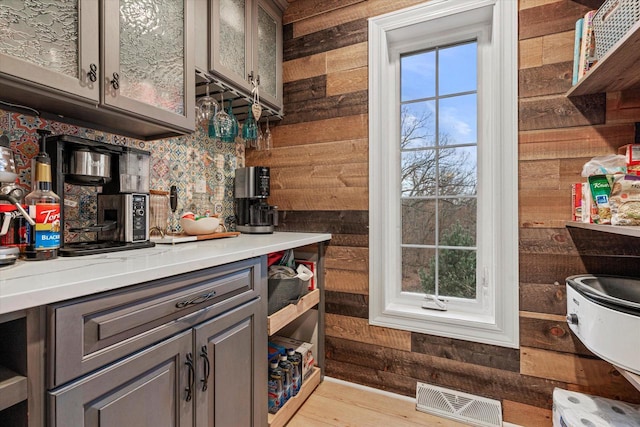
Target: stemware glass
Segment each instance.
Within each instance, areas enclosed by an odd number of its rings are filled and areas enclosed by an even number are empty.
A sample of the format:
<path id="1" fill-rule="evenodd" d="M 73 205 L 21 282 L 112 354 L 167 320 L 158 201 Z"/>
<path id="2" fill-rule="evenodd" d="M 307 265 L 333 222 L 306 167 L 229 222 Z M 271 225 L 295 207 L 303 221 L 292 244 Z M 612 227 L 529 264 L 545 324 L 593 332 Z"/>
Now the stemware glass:
<path id="1" fill-rule="evenodd" d="M 232 133 L 233 127 L 233 120 L 222 107 L 218 112 L 214 118 L 214 130 L 216 137 L 225 142 L 226 142 Z M 221 105 L 224 105 L 224 101 L 223 94 L 221 94 Z"/>
<path id="2" fill-rule="evenodd" d="M 227 113 L 231 121 L 231 131 L 226 135 L 225 142 L 234 142 L 236 137 L 238 136 L 239 130 L 238 121 L 233 113 L 232 100 L 229 100 Z"/>
<path id="3" fill-rule="evenodd" d="M 257 124 L 254 118 L 253 113 L 251 108 L 249 108 L 247 117 L 242 127 L 242 138 L 244 139 L 247 146 L 252 148 L 256 148 L 256 142 L 258 134 L 257 129 Z"/>
<path id="4" fill-rule="evenodd" d="M 269 128 L 269 119 L 267 116 L 266 127 L 264 137 L 264 148 L 265 150 L 269 150 L 273 147 L 272 136 L 271 132 Z"/>
<path id="5" fill-rule="evenodd" d="M 204 126 L 208 124 L 211 118 L 215 116 L 218 111 L 220 107 L 216 100 L 210 95 L 209 88 L 209 83 L 206 86 L 206 92 L 205 96 L 198 98 L 196 104 L 198 111 L 198 121 Z"/>

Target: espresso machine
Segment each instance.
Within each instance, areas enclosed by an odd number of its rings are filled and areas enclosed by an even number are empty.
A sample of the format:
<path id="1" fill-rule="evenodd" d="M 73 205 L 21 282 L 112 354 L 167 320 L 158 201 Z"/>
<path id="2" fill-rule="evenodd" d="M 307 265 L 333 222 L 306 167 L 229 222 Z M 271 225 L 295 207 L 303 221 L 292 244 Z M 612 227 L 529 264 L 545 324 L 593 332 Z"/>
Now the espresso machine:
<path id="1" fill-rule="evenodd" d="M 273 233 L 274 227 L 278 225 L 278 215 L 277 206 L 272 206 L 267 203 L 267 199 L 270 194 L 270 168 L 261 166 L 237 168 L 235 172 L 236 229 L 242 233 L 253 234 L 266 234 Z"/>
<path id="2" fill-rule="evenodd" d="M 109 144 L 69 135 L 54 135 L 46 137 L 45 146 L 55 172 L 52 177 L 53 187 L 62 200 L 61 207 L 61 226 L 64 232 L 59 251 L 62 256 L 86 255 L 150 247 L 154 246 L 149 234 L 149 172 L 150 152 L 133 148 Z M 85 187 L 81 190 L 89 195 L 79 198 L 96 197 L 96 205 L 86 204 L 96 210 L 92 223 L 86 224 L 76 218 L 72 219 L 71 214 L 80 212 L 84 206 L 77 207 L 71 196 L 66 192 L 71 185 Z M 78 242 L 78 235 L 83 237 Z"/>
<path id="3" fill-rule="evenodd" d="M 25 194 L 25 190 L 16 183 L 17 175 L 14 156 L 10 146 L 10 139 L 5 135 L 0 135 L 0 267 L 13 264 L 19 258 L 20 250 L 26 246 L 26 223 L 35 225 L 34 221 L 24 209 L 21 202 Z"/>

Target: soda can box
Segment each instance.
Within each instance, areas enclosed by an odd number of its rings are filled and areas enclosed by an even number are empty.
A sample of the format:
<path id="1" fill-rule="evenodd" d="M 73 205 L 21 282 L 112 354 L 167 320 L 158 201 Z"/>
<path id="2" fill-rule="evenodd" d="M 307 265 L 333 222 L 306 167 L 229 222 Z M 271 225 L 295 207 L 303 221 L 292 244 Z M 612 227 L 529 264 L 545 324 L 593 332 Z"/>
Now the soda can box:
<path id="1" fill-rule="evenodd" d="M 268 361 L 270 362 L 274 360 L 282 354 L 286 354 L 286 348 L 283 346 L 279 344 L 269 341 L 268 344 Z"/>
<path id="2" fill-rule="evenodd" d="M 303 381 L 307 379 L 312 372 L 315 365 L 315 359 L 313 353 L 313 344 L 287 337 L 277 336 L 277 335 L 270 338 L 272 342 L 287 349 L 288 348 L 292 348 L 303 356 L 302 371 Z"/>

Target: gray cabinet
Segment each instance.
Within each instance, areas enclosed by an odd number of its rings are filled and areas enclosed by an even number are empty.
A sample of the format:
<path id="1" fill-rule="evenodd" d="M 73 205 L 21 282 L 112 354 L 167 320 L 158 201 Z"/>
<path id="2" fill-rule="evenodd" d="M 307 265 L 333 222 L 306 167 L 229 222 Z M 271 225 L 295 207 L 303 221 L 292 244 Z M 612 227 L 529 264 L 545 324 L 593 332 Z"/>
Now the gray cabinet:
<path id="1" fill-rule="evenodd" d="M 265 259 L 255 258 L 247 260 L 142 284 L 118 291 L 53 305 L 49 308 L 50 330 L 49 420 L 52 427 L 85 426 L 117 427 L 126 426 L 194 426 L 242 427 L 265 426 L 267 419 L 266 381 L 266 292 Z"/>
<path id="2" fill-rule="evenodd" d="M 45 3 L 10 0 L 0 3 L 0 26 L 3 36 L 0 40 L 0 88 L 4 100 L 53 114 L 80 120 L 89 125 L 143 138 L 190 132 L 195 129 L 195 83 L 193 51 L 193 1 L 149 0 L 142 10 L 136 0 L 116 0 L 99 3 L 93 0 L 75 0 Z"/>
<path id="3" fill-rule="evenodd" d="M 192 350 L 192 341 L 191 332 L 187 331 L 177 335 L 130 357 L 51 393 L 50 404 L 50 426 L 99 427 L 146 426 L 163 427 L 191 427 L 193 423 L 193 405 L 191 399 L 187 400 L 189 381 L 189 367 L 184 364 Z"/>
<path id="4" fill-rule="evenodd" d="M 210 34 L 209 39 L 204 38 L 196 40 L 196 66 L 205 69 L 246 93 L 251 93 L 253 81 L 259 82 L 260 99 L 280 111 L 282 107 L 282 9 L 270 0 L 199 0 L 196 5 L 196 33 L 201 34 Z"/>
<path id="5" fill-rule="evenodd" d="M 219 427 L 236 427 L 265 426 L 267 421 L 267 362 L 265 352 L 267 347 L 266 324 L 266 314 L 263 301 L 255 301 L 196 327 L 195 332 L 196 351 L 199 364 L 196 379 L 196 426 Z"/>

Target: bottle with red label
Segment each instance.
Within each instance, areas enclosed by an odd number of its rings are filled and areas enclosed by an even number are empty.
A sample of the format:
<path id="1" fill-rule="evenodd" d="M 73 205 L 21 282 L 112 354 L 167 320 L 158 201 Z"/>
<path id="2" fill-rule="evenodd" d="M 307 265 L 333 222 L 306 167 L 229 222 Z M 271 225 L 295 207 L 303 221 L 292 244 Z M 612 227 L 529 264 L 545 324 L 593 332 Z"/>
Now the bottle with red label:
<path id="1" fill-rule="evenodd" d="M 61 222 L 60 199 L 52 190 L 51 167 L 51 158 L 42 150 L 32 161 L 32 190 L 25 198 L 25 202 L 28 207 L 29 216 L 36 222 L 35 226 L 28 226 L 27 233 L 28 242 L 23 257 L 28 260 L 43 260 L 56 258 L 61 239 Z"/>

